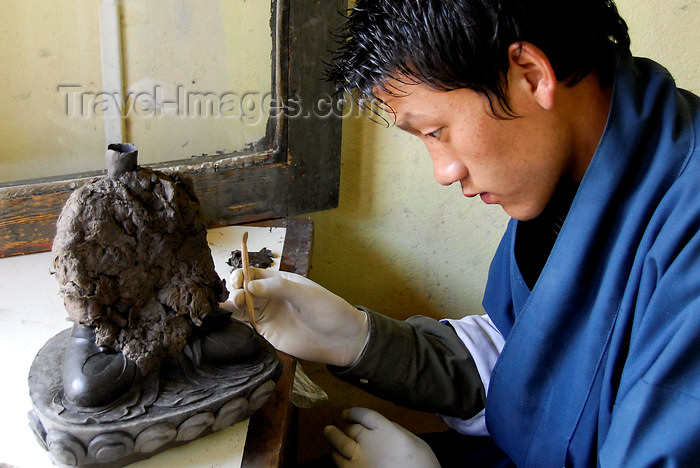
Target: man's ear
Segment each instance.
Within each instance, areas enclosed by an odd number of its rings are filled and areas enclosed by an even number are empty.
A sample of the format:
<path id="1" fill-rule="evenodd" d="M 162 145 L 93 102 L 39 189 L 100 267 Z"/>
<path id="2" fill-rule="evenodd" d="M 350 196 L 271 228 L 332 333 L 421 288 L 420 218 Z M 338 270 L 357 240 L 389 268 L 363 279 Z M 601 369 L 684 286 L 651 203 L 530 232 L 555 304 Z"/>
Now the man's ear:
<path id="1" fill-rule="evenodd" d="M 508 49 L 509 66 L 508 75 L 509 88 L 516 86 L 530 94 L 543 109 L 550 110 L 554 107 L 554 96 L 557 83 L 556 75 L 549 60 L 542 50 L 528 42 L 518 42 L 510 45 Z"/>

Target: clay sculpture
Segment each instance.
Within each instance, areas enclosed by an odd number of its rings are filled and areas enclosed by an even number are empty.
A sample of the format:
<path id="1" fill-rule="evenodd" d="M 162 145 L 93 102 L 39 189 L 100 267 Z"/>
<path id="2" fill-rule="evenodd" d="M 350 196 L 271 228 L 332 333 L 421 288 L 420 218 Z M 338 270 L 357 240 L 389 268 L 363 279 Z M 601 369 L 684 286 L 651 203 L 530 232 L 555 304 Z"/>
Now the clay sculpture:
<path id="1" fill-rule="evenodd" d="M 224 282 L 217 275 L 206 238 L 206 224 L 193 188 L 189 180 L 137 165 L 137 149 L 128 143 L 109 145 L 107 153 L 107 176 L 93 180 L 73 192 L 59 217 L 53 248 L 55 274 L 73 327 L 54 336 L 38 353 L 29 374 L 30 394 L 34 407 L 29 413 L 30 424 L 40 444 L 49 452 L 54 464 L 61 466 L 121 466 L 234 424 L 256 411 L 267 399 L 281 373 L 281 362 L 274 349 L 250 327 L 234 320 L 218 306 L 229 296 Z"/>

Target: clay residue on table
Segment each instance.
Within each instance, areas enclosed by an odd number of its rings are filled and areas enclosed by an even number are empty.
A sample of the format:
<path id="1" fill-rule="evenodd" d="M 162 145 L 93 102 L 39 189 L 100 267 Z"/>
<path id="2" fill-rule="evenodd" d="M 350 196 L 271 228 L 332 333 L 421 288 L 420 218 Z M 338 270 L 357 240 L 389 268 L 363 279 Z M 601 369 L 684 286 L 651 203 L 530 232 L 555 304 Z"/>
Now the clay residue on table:
<path id="1" fill-rule="evenodd" d="M 259 252 L 248 252 L 249 260 L 249 266 L 259 268 L 269 268 L 273 263 L 274 255 L 272 251 L 265 247 L 263 247 Z M 234 250 L 226 261 L 226 263 L 234 269 L 242 268 L 243 263 L 241 250 Z"/>
<path id="2" fill-rule="evenodd" d="M 164 356 L 180 354 L 193 326 L 200 325 L 202 319 L 229 296 L 223 281 L 216 274 L 210 250 L 206 240 L 206 225 L 193 189 L 188 182 L 150 169 L 139 168 L 116 178 L 98 178 L 75 191 L 68 200 L 59 219 L 53 247 L 55 270 L 70 320 L 96 328 L 97 344 L 122 351 L 128 359 L 135 361 L 144 374 L 157 367 Z"/>

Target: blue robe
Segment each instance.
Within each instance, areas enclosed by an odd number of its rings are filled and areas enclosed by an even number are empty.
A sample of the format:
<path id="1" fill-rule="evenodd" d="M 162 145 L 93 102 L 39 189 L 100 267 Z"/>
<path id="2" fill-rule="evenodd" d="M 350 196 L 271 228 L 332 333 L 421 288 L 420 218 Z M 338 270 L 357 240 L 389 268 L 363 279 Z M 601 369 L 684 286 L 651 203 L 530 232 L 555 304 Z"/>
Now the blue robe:
<path id="1" fill-rule="evenodd" d="M 526 286 L 515 259 L 514 248 L 518 222 L 512 219 L 493 260 L 484 299 L 484 308 L 507 341 L 492 373 L 486 408 L 486 424 L 494 440 L 519 467 L 644 466 L 700 466 L 700 207 L 699 98 L 676 87 L 668 72 L 651 61 L 629 58 L 620 66 L 615 79 L 610 113 L 602 139 L 575 197 L 553 249 L 532 291 Z"/>

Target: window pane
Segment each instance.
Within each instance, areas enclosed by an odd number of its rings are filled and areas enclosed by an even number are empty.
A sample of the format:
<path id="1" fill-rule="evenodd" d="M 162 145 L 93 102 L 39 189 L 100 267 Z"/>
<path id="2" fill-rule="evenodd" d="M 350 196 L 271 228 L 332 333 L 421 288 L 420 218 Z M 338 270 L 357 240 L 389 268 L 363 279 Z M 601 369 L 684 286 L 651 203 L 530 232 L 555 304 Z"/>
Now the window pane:
<path id="1" fill-rule="evenodd" d="M 123 4 L 125 79 L 132 94 L 144 93 L 146 106 L 133 106 L 127 121 L 129 138 L 139 147 L 140 159 L 143 163 L 187 158 L 192 155 L 226 153 L 240 150 L 264 137 L 267 123 L 267 112 L 262 108 L 269 105 L 271 86 L 271 59 L 270 2 L 233 0 L 197 0 L 183 1 L 161 0 L 125 0 Z M 150 100 L 156 104 L 155 109 L 146 102 Z"/>
<path id="2" fill-rule="evenodd" d="M 59 84 L 80 85 L 90 89 L 101 89 L 101 79 L 99 33 L 99 0 L 72 2 L 44 2 L 37 0 L 9 0 L 1 2 L 2 22 L 0 26 L 0 62 L 3 78 L 0 82 L 0 138 L 3 143 L 0 153 L 0 182 L 48 176 L 59 170 L 66 173 L 104 168 L 104 160 L 95 159 L 95 155 L 104 154 L 104 127 L 101 118 L 72 118 L 67 115 L 65 97 L 58 88 Z"/>
<path id="3" fill-rule="evenodd" d="M 235 0 L 121 0 L 120 5 L 124 93 L 104 88 L 100 60 L 100 0 L 82 0 L 78 2 L 48 2 L 37 0 L 4 0 L 0 5 L 3 21 L 0 27 L 0 61 L 4 79 L 0 81 L 0 136 L 4 143 L 0 156 L 0 183 L 12 181 L 99 170 L 104 168 L 105 137 L 104 114 L 119 104 L 126 118 L 125 139 L 139 146 L 140 163 L 147 164 L 188 158 L 193 155 L 229 153 L 241 150 L 265 137 L 270 98 L 272 38 L 270 28 L 270 2 Z"/>

